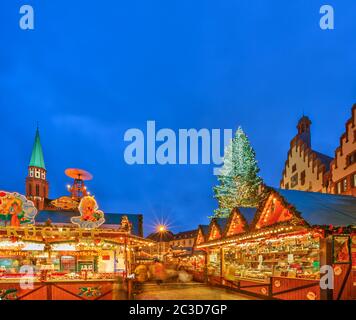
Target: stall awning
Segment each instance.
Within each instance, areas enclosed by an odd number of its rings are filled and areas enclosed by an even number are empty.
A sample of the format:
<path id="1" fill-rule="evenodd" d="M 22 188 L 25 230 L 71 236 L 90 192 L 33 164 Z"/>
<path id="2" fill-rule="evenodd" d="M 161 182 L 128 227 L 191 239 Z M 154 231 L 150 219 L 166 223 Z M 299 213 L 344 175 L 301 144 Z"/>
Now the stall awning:
<path id="1" fill-rule="evenodd" d="M 328 225 L 341 226 L 356 225 L 356 197 L 330 194 L 326 194 L 313 192 L 298 191 L 294 190 L 274 189 L 277 192 L 282 196 L 287 203 L 295 207 L 296 210 L 300 213 L 302 218 L 307 221 L 311 225 Z"/>

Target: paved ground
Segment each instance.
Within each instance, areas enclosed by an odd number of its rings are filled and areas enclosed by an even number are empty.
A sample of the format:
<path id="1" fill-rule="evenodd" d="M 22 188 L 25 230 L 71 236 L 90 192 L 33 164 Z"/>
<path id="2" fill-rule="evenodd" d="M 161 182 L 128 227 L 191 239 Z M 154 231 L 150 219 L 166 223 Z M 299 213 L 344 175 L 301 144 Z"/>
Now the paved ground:
<path id="1" fill-rule="evenodd" d="M 165 285 L 159 286 L 155 285 L 145 286 L 142 293 L 138 294 L 134 299 L 141 300 L 256 300 L 256 298 L 251 297 L 240 294 L 232 291 L 214 287 L 198 284 L 183 285 L 185 286 Z"/>

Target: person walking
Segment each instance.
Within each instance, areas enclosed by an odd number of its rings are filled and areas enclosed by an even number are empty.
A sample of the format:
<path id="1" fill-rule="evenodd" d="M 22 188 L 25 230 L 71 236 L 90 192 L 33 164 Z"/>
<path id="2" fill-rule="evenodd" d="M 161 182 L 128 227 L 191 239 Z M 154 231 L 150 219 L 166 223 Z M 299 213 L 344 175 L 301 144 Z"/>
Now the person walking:
<path id="1" fill-rule="evenodd" d="M 164 266 L 162 262 L 161 262 L 157 259 L 155 259 L 154 262 L 154 275 L 156 282 L 158 285 L 162 284 L 165 279 L 166 279 L 166 271 Z"/>

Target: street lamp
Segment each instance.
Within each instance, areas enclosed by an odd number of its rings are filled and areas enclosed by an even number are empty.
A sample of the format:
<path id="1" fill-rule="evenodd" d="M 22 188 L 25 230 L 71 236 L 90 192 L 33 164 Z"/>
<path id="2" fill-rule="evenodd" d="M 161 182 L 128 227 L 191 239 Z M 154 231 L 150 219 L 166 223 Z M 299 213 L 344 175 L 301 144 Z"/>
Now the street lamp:
<path id="1" fill-rule="evenodd" d="M 156 229 L 159 234 L 160 238 L 160 240 L 158 246 L 158 255 L 161 259 L 160 255 L 161 256 L 162 237 L 162 236 L 166 231 L 167 233 L 167 226 L 162 224 L 159 224 Z"/>

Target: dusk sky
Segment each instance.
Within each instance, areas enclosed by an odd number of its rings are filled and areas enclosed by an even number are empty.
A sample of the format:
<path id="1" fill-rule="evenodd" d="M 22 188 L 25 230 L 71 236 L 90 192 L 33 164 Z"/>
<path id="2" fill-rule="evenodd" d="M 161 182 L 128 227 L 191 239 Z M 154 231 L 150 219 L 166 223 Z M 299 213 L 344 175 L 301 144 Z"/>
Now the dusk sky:
<path id="1" fill-rule="evenodd" d="M 50 198 L 67 194 L 65 186 L 71 180 L 64 175 L 65 168 L 78 167 L 90 171 L 95 178 L 87 184 L 104 212 L 143 213 L 145 234 L 152 230 L 155 220 L 168 219 L 174 231 L 193 229 L 199 224 L 206 224 L 217 205 L 212 189 L 217 182 L 213 172 L 214 165 L 127 165 L 124 160 L 124 132 L 131 128 L 145 129 L 147 120 L 155 120 L 157 128 L 171 128 L 177 132 L 181 128 L 230 128 L 235 130 L 241 125 L 255 149 L 260 168 L 260 175 L 268 185 L 278 187 L 291 138 L 296 134 L 296 123 L 303 113 L 312 119 L 312 148 L 332 156 L 356 99 L 356 0 L 331 1 L 303 0 L 292 1 L 260 0 L 138 0 L 132 1 L 2 0 L 0 6 L 0 124 L 1 144 L 0 189 L 24 193 L 26 174 L 38 120 L 50 187 Z M 35 11 L 35 29 L 24 31 L 19 28 L 19 7 L 24 4 L 32 4 Z M 320 7 L 324 4 L 334 5 L 335 13 L 335 30 L 323 30 L 319 27 Z"/>

